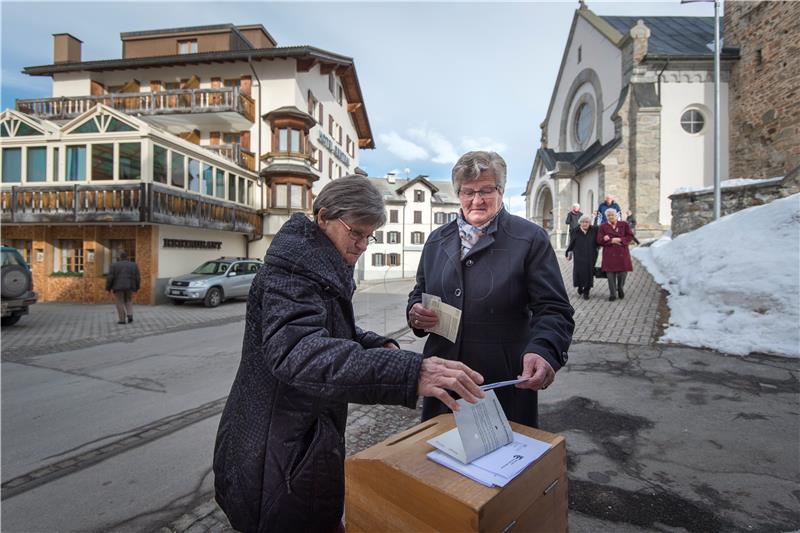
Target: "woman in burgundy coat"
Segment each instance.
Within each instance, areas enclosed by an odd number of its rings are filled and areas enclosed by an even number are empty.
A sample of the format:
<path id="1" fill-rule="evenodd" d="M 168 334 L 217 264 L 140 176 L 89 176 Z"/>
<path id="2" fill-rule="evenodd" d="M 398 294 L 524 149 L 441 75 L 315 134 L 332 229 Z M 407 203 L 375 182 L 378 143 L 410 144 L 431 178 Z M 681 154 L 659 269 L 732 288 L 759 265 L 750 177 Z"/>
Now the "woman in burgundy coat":
<path id="1" fill-rule="evenodd" d="M 608 221 L 600 225 L 597 232 L 597 244 L 603 247 L 601 270 L 607 273 L 608 286 L 610 294 L 609 301 L 615 301 L 618 295 L 620 299 L 624 299 L 624 286 L 627 273 L 632 271 L 632 263 L 628 247 L 634 235 L 628 224 L 620 220 L 617 211 L 609 208 L 605 214 Z"/>

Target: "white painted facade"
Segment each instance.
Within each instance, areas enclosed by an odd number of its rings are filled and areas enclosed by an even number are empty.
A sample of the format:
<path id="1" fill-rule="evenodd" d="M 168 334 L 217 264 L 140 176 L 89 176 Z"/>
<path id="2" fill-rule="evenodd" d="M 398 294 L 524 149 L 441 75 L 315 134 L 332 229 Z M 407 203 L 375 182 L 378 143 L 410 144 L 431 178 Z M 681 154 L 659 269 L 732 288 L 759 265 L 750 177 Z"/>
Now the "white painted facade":
<path id="1" fill-rule="evenodd" d="M 372 178 L 373 183 L 383 192 L 386 203 L 387 223 L 378 230 L 380 237 L 379 242 L 370 245 L 359 261 L 355 271 L 358 280 L 377 280 L 415 277 L 424 245 L 432 231 L 448 222 L 456 217 L 461 207 L 453 191 L 451 182 L 422 179 L 419 177 L 411 180 Z M 396 239 L 400 242 L 389 242 Z"/>
<path id="2" fill-rule="evenodd" d="M 245 257 L 245 236 L 231 232 L 210 230 L 169 225 L 158 225 L 158 271 L 157 280 L 165 282 L 171 277 L 187 274 L 205 262 L 225 256 L 234 257 Z M 218 242 L 222 243 L 220 249 L 186 248 L 165 247 L 164 239 L 173 239 Z"/>

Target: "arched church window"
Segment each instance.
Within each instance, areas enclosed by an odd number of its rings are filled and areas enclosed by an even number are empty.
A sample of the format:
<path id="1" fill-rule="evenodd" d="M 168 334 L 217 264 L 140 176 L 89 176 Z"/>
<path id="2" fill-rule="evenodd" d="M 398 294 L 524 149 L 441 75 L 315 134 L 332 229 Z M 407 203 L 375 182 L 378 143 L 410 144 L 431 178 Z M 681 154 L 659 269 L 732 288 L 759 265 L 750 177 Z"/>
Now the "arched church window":
<path id="1" fill-rule="evenodd" d="M 575 116 L 575 137 L 578 144 L 583 145 L 587 142 L 591 133 L 593 122 L 592 110 L 588 103 L 584 102 L 579 107 Z"/>
<path id="2" fill-rule="evenodd" d="M 702 113 L 696 109 L 689 109 L 682 114 L 681 121 L 681 125 L 684 130 L 685 131 L 690 134 L 695 134 L 699 133 L 704 129 L 705 119 Z"/>

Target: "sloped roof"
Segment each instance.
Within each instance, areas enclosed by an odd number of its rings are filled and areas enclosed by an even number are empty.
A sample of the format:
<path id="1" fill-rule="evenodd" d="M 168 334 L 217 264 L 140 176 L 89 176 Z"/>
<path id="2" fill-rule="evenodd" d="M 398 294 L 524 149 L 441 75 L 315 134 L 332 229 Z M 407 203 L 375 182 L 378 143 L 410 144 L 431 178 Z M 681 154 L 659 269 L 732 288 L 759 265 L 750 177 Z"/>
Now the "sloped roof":
<path id="1" fill-rule="evenodd" d="M 710 45 L 714 39 L 714 17 L 665 16 L 599 16 L 615 29 L 624 35 L 628 34 L 631 28 L 640 20 L 652 31 L 648 43 L 648 55 L 693 56 L 704 55 L 713 56 L 713 49 Z"/>
<path id="2" fill-rule="evenodd" d="M 545 167 L 549 171 L 554 170 L 558 162 L 568 162 L 575 166 L 576 174 L 588 169 L 601 161 L 621 142 L 621 138 L 615 138 L 603 145 L 600 141 L 596 141 L 583 151 L 575 152 L 557 152 L 552 149 L 548 148 L 538 150 L 538 155 L 541 159 Z"/>
<path id="3" fill-rule="evenodd" d="M 407 179 L 396 179 L 394 183 L 389 183 L 386 178 L 379 178 L 373 177 L 369 180 L 378 188 L 387 203 L 406 203 L 405 199 L 402 195 L 402 192 L 415 181 L 420 182 L 419 178 Z M 435 187 L 438 191 L 432 193 L 431 200 L 434 205 L 441 204 L 458 204 L 459 200 L 450 181 L 440 180 L 432 180 L 425 178 L 424 181 Z"/>

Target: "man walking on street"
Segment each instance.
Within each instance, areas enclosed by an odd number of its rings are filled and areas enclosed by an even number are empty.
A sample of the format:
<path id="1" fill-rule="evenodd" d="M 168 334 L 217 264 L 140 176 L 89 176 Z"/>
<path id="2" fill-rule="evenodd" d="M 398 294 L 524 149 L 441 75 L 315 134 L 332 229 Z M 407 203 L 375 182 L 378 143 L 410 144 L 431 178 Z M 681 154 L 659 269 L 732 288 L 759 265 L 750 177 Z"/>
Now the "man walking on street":
<path id="1" fill-rule="evenodd" d="M 605 201 L 599 205 L 598 210 L 600 216 L 600 220 L 598 225 L 604 223 L 608 222 L 608 221 L 605 215 L 606 210 L 610 208 L 614 209 L 618 213 L 622 212 L 620 207 L 612 195 L 609 194 L 605 196 Z"/>
<path id="2" fill-rule="evenodd" d="M 133 314 L 132 299 L 133 293 L 138 291 L 140 287 L 140 273 L 136 264 L 128 259 L 127 253 L 123 251 L 119 256 L 119 260 L 112 265 L 106 279 L 106 290 L 113 291 L 115 298 L 115 303 L 119 319 L 118 324 L 125 324 L 133 321 Z"/>

